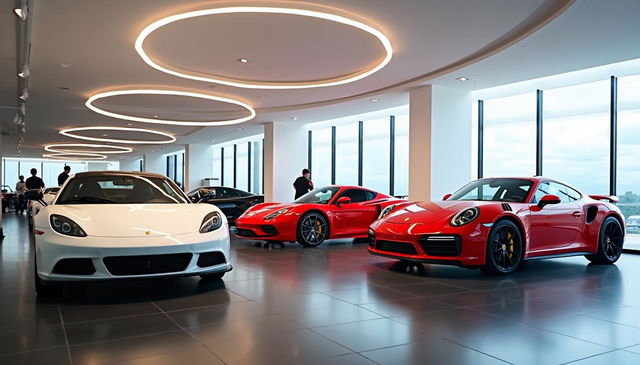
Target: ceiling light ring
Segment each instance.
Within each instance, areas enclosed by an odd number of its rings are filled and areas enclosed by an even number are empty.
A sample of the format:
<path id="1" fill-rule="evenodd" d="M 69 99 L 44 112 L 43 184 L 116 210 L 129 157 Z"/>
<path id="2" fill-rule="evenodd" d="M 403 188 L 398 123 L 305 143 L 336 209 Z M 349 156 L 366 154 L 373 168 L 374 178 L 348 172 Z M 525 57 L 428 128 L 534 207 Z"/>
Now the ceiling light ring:
<path id="1" fill-rule="evenodd" d="M 375 28 L 364 23 L 334 14 L 302 9 L 269 7 L 226 7 L 193 11 L 169 16 L 153 22 L 143 29 L 136 39 L 134 46 L 136 51 L 146 64 L 159 71 L 179 77 L 194 80 L 242 88 L 259 89 L 298 89 L 335 86 L 354 82 L 369 76 L 386 66 L 392 58 L 393 50 L 391 43 L 384 33 Z M 232 13 L 262 13 L 296 15 L 317 18 L 332 21 L 357 28 L 368 33 L 378 39 L 385 51 L 385 57 L 375 66 L 363 72 L 345 78 L 329 79 L 320 82 L 288 83 L 256 83 L 242 82 L 225 79 L 188 74 L 164 67 L 155 62 L 145 51 L 143 46 L 146 38 L 154 31 L 168 24 L 178 21 L 208 15 L 230 14 Z"/>
<path id="2" fill-rule="evenodd" d="M 108 157 L 105 155 L 93 153 L 85 153 L 81 152 L 73 153 L 60 153 L 57 152 L 53 153 L 48 153 L 43 154 L 43 158 L 49 158 L 63 160 L 104 160 Z M 76 157 L 69 157 L 71 156 L 78 156 Z"/>
<path id="3" fill-rule="evenodd" d="M 60 143 L 58 144 L 50 144 L 44 146 L 45 151 L 54 153 L 73 154 L 86 154 L 90 155 L 95 154 L 103 155 L 128 153 L 134 150 L 130 147 L 119 146 L 99 144 L 75 143 Z M 69 147 L 75 148 L 76 147 L 98 149 L 96 148 L 108 149 L 106 148 L 112 149 L 107 151 L 88 150 L 72 149 L 67 148 Z"/>
<path id="4" fill-rule="evenodd" d="M 239 100 L 229 98 L 206 94 L 176 90 L 152 89 L 129 89 L 125 90 L 119 90 L 103 92 L 95 94 L 89 97 L 85 103 L 86 107 L 95 112 L 109 117 L 143 123 L 188 126 L 215 126 L 239 124 L 255 118 L 256 114 L 255 109 L 250 105 Z M 229 120 L 204 122 L 187 121 L 140 117 L 112 112 L 96 107 L 93 103 L 97 100 L 120 95 L 159 95 L 180 96 L 204 99 L 236 105 L 241 107 L 248 111 L 250 115 L 243 117 Z"/>
<path id="5" fill-rule="evenodd" d="M 81 127 L 64 129 L 59 131 L 59 134 L 72 138 L 96 142 L 109 143 L 134 144 L 168 144 L 176 141 L 176 136 L 166 132 L 143 128 L 120 127 L 98 126 L 94 126 L 92 127 Z M 155 141 L 156 140 L 145 140 L 123 139 L 105 138 L 84 136 L 76 133 L 82 131 L 96 131 L 94 130 L 107 131 L 121 131 L 153 134 L 160 136 L 167 137 L 167 139 Z"/>

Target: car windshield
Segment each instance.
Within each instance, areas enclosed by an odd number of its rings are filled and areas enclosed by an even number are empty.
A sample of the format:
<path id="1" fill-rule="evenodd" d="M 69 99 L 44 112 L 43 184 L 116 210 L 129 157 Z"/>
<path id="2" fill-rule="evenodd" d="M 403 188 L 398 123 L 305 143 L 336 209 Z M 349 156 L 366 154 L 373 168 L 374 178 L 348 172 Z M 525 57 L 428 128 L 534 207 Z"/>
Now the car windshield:
<path id="1" fill-rule="evenodd" d="M 525 203 L 534 181 L 526 179 L 504 178 L 494 178 L 492 179 L 482 179 L 471 182 L 453 194 L 446 200 L 462 200 L 485 201 L 493 201 L 510 202 Z"/>
<path id="2" fill-rule="evenodd" d="M 187 199 L 181 191 L 167 178 L 129 175 L 104 175 L 77 176 L 71 179 L 60 193 L 56 204 L 170 204 L 187 203 Z"/>
<path id="3" fill-rule="evenodd" d="M 294 203 L 304 203 L 323 204 L 327 204 L 337 192 L 341 189 L 337 187 L 324 187 L 322 188 L 315 189 L 302 196 L 297 199 Z"/>
<path id="4" fill-rule="evenodd" d="M 43 193 L 43 194 L 56 193 L 61 189 L 58 187 L 53 187 L 51 188 L 46 188 Z"/>

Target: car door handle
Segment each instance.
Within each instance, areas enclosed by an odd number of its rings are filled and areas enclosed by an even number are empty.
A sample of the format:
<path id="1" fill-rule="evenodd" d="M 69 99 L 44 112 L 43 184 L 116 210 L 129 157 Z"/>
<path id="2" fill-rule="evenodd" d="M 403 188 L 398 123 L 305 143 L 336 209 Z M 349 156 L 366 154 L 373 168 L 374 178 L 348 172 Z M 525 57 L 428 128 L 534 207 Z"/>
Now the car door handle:
<path id="1" fill-rule="evenodd" d="M 575 217 L 580 217 L 582 216 L 582 212 L 578 211 L 576 211 L 571 214 Z"/>

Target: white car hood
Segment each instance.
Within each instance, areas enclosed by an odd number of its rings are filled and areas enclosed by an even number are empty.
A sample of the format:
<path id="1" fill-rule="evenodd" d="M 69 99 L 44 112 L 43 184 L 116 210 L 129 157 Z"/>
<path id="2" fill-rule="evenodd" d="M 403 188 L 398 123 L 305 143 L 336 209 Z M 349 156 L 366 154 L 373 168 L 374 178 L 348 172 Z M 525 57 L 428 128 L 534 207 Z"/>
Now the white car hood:
<path id="1" fill-rule="evenodd" d="M 90 236 L 109 237 L 148 237 L 171 236 L 194 233 L 198 232 L 202 222 L 206 215 L 214 210 L 220 212 L 215 206 L 208 204 L 98 204 L 58 205 L 54 204 L 46 207 L 37 216 L 36 227 L 50 228 L 49 218 L 52 213 L 64 216 L 74 221 Z M 222 213 L 221 218 L 225 219 Z"/>

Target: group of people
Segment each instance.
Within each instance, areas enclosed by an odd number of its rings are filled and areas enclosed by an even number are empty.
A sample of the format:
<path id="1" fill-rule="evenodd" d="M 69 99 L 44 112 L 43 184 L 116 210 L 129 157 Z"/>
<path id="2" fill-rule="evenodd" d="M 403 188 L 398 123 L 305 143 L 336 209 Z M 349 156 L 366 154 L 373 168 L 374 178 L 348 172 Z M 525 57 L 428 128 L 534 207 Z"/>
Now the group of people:
<path id="1" fill-rule="evenodd" d="M 34 168 L 30 169 L 31 176 L 25 180 L 24 176 L 22 175 L 19 176 L 19 180 L 16 184 L 16 188 L 15 188 L 17 199 L 18 204 L 16 209 L 19 214 L 23 214 L 27 207 L 26 200 L 24 194 L 27 190 L 38 189 L 44 189 L 45 185 L 44 181 L 39 177 L 37 175 L 38 171 Z M 68 178 L 71 170 L 70 166 L 65 166 L 62 173 L 59 174 L 58 179 L 58 185 L 61 186 Z"/>

